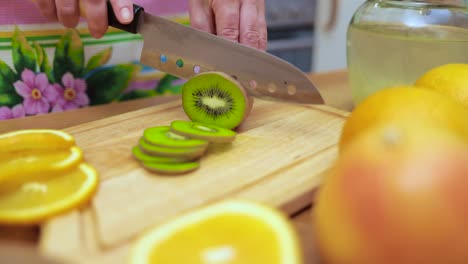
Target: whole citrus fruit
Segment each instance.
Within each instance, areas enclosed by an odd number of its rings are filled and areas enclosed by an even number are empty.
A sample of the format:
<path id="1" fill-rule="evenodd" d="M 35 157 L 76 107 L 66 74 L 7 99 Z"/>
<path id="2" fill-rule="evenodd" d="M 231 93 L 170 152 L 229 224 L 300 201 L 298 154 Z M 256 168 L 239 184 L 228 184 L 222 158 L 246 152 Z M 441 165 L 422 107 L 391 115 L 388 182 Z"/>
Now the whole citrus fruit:
<path id="1" fill-rule="evenodd" d="M 388 124 L 371 128 L 356 138 L 344 151 L 319 190 L 315 206 L 312 213 L 314 230 L 319 251 L 325 263 L 377 263 L 381 264 L 392 263 L 404 264 L 409 263 L 468 263 L 468 230 L 466 226 L 468 219 L 468 193 L 466 189 L 468 182 L 468 143 L 457 135 L 439 127 L 423 126 L 419 124 L 403 126 Z"/>
<path id="2" fill-rule="evenodd" d="M 461 103 L 468 108 L 468 64 L 447 64 L 432 69 L 427 72 L 420 77 L 415 83 L 416 86 L 436 91 L 449 96 L 455 100 Z"/>
<path id="3" fill-rule="evenodd" d="M 429 123 L 435 126 L 443 127 L 456 133 L 468 140 L 468 110 L 450 98 L 442 96 L 436 92 L 411 86 L 400 86 L 384 89 L 379 91 L 370 96 L 354 109 L 346 121 L 342 130 L 339 143 L 340 153 L 348 143 L 359 134 L 369 128 L 378 124 L 392 122 L 397 122 L 402 125 L 420 123 Z"/>

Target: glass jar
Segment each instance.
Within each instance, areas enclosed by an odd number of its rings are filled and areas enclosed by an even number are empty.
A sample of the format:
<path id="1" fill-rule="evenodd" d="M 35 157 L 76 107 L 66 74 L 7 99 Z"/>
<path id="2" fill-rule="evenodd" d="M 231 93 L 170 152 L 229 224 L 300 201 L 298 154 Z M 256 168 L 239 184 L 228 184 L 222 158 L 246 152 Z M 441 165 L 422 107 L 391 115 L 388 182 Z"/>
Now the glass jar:
<path id="1" fill-rule="evenodd" d="M 468 63 L 468 0 L 429 0 L 425 1 L 411 0 L 368 0 L 355 12 L 350 22 L 347 34 L 347 59 L 351 89 L 355 106 L 371 94 L 381 89 L 392 86 L 413 84 L 420 76 L 431 68 L 450 63 Z"/>

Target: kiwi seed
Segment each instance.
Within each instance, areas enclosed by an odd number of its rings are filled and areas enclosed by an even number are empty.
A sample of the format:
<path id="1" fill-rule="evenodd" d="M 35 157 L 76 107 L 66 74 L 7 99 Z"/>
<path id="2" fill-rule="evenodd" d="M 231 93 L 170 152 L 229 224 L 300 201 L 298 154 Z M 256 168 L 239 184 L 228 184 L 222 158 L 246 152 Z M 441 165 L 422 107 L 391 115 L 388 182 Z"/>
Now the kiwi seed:
<path id="1" fill-rule="evenodd" d="M 236 136 L 236 132 L 232 130 L 217 126 L 212 124 L 208 124 L 190 121 L 176 120 L 171 122 L 171 130 L 175 133 L 180 135 L 209 141 L 215 143 L 225 143 L 232 142 Z"/>
<path id="2" fill-rule="evenodd" d="M 240 125 L 247 115 L 250 108 L 250 101 L 244 88 L 240 83 L 228 75 L 220 72 L 204 72 L 193 77 L 184 84 L 182 88 L 182 99 L 184 111 L 191 121 L 202 123 L 215 125 L 229 129 L 232 129 Z"/>

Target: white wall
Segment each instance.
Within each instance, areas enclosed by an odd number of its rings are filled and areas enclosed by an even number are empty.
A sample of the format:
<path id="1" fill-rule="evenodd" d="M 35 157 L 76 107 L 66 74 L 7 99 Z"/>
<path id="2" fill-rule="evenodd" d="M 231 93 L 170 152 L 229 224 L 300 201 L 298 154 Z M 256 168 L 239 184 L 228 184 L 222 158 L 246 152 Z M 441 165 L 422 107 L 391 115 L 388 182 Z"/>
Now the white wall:
<path id="1" fill-rule="evenodd" d="M 315 23 L 316 27 L 314 34 L 314 43 L 313 52 L 312 71 L 317 72 L 337 70 L 346 68 L 346 34 L 350 19 L 359 6 L 365 2 L 365 0 L 337 0 L 337 13 L 334 27 L 328 32 L 325 27 L 329 20 L 331 15 L 332 5 L 333 0 L 317 0 L 317 5 L 315 17 L 316 19 Z"/>

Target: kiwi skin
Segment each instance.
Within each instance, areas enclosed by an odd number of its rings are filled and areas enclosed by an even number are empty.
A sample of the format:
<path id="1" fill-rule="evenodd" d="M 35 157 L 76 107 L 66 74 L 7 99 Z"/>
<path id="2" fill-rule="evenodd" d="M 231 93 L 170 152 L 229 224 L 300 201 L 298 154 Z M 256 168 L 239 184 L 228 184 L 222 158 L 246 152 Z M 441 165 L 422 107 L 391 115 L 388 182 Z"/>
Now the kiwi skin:
<path id="1" fill-rule="evenodd" d="M 244 108 L 242 112 L 242 116 L 235 118 L 239 118 L 239 122 L 229 122 L 229 124 L 222 123 L 219 121 L 214 120 L 210 118 L 205 119 L 200 117 L 195 118 L 190 112 L 198 111 L 198 109 L 194 109 L 190 108 L 183 102 L 183 107 L 186 114 L 191 120 L 196 122 L 203 123 L 208 123 L 216 125 L 230 129 L 235 129 L 243 123 L 248 116 L 253 106 L 253 102 L 248 95 L 246 90 L 241 83 L 229 75 L 223 72 L 213 71 L 209 71 L 197 75 L 197 76 L 206 75 L 217 75 L 223 78 L 228 82 L 232 83 L 237 87 L 244 101 Z M 186 88 L 190 84 L 190 80 L 183 86 L 183 91 L 191 88 Z M 183 100 L 185 97 L 183 92 L 183 94 Z"/>

